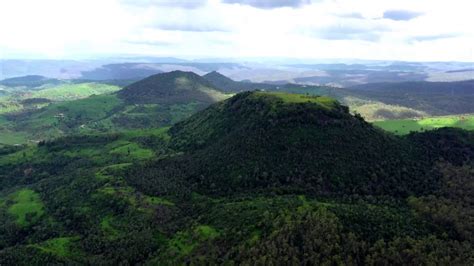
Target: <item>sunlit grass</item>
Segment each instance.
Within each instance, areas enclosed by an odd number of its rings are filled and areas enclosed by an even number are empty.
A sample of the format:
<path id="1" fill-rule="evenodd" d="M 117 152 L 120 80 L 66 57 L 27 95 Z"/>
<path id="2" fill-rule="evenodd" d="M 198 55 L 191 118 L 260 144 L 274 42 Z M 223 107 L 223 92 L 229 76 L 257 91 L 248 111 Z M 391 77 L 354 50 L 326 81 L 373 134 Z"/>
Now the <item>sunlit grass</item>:
<path id="1" fill-rule="evenodd" d="M 294 94 L 281 92 L 255 92 L 254 95 L 258 97 L 272 96 L 276 97 L 280 99 L 285 103 L 315 103 L 325 108 L 330 109 L 334 108 L 337 103 L 335 99 L 325 96 L 314 96 L 298 94 Z"/>
<path id="2" fill-rule="evenodd" d="M 16 217 L 16 223 L 22 226 L 27 226 L 35 223 L 44 213 L 44 206 L 40 199 L 38 194 L 32 190 L 28 189 L 23 189 L 18 191 L 12 195 L 11 199 L 14 203 L 8 208 L 8 212 L 12 215 Z"/>
<path id="3" fill-rule="evenodd" d="M 80 84 L 64 84 L 57 86 L 37 91 L 32 94 L 30 98 L 44 98 L 52 100 L 60 101 L 71 100 L 79 99 L 88 97 L 92 95 L 97 95 L 114 92 L 120 90 L 120 87 L 116 86 L 98 83 L 82 83 Z"/>
<path id="4" fill-rule="evenodd" d="M 455 127 L 464 129 L 469 130 L 474 130 L 474 115 L 457 115 L 455 116 L 431 117 L 417 120 L 417 119 L 390 120 L 382 121 L 377 121 L 373 124 L 387 131 L 402 135 L 407 134 L 413 131 L 423 131 L 430 130 L 438 128 L 447 127 Z"/>

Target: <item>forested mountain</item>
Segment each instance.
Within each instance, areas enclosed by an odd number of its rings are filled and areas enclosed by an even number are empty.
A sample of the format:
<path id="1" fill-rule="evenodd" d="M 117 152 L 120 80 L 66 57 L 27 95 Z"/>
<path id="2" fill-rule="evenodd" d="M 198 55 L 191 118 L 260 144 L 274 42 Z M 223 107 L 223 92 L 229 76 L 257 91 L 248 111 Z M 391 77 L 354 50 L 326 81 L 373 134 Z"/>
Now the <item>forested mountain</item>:
<path id="1" fill-rule="evenodd" d="M 0 85 L 2 85 L 12 87 L 21 87 L 32 88 L 39 87 L 46 84 L 58 84 L 62 83 L 61 81 L 57 79 L 53 79 L 38 75 L 27 75 L 29 76 L 24 76 L 12 78 L 5 79 L 0 81 Z"/>
<path id="2" fill-rule="evenodd" d="M 358 116 L 351 115 L 346 107 L 331 98 L 271 92 L 244 92 L 222 102 L 216 103 L 169 128 L 89 135 L 76 135 L 43 142 L 36 146 L 2 146 L 0 152 L 0 265 L 61 264 L 145 264 L 149 265 L 214 264 L 268 264 L 424 265 L 439 264 L 470 265 L 474 263 L 472 219 L 473 215 L 474 133 L 456 129 L 443 129 L 400 137 L 389 134 L 375 128 Z"/>
<path id="3" fill-rule="evenodd" d="M 330 98 L 319 96 L 308 96 L 280 93 L 249 92 L 238 95 L 226 101 L 216 104 L 184 121 L 177 124 L 170 129 L 171 146 L 174 150 L 188 152 L 184 155 L 161 161 L 152 169 L 153 175 L 181 177 L 187 182 L 191 182 L 200 192 L 226 194 L 232 191 L 247 191 L 255 189 L 269 189 L 305 191 L 322 194 L 343 193 L 402 196 L 431 192 L 436 188 L 439 175 L 430 171 L 438 158 L 428 158 L 432 151 L 415 144 L 409 139 L 401 139 L 387 134 L 367 123 L 359 116 L 352 116 L 347 108 Z M 449 156 L 442 156 L 447 162 L 472 160 L 474 155 L 472 147 L 467 146 L 465 151 L 457 150 Z M 153 182 L 153 178 L 140 180 L 145 181 L 144 188 L 153 189 L 152 184 L 147 184 L 146 180 Z M 473 143 L 473 136 L 468 134 L 467 143 Z M 459 146 L 452 143 L 449 147 Z M 459 145 L 464 145 L 461 138 Z"/>

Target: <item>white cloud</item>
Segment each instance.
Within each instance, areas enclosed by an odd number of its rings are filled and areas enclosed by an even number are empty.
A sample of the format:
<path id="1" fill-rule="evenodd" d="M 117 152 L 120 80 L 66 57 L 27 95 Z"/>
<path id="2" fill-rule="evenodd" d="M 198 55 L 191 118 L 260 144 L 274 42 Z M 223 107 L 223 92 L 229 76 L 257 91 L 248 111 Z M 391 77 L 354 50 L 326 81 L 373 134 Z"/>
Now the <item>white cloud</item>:
<path id="1" fill-rule="evenodd" d="M 473 54 L 474 44 L 473 17 L 470 13 L 474 6 L 470 0 L 453 0 L 448 2 L 440 0 L 357 0 L 325 0 L 301 1 L 283 0 L 271 5 L 259 5 L 259 1 L 242 1 L 196 0 L 181 1 L 159 0 L 41 0 L 1 0 L 0 5 L 0 50 L 3 57 L 73 57 L 122 54 L 158 55 L 192 57 L 272 57 L 396 59 L 403 60 L 451 60 L 474 61 Z M 384 14 L 407 15 L 413 16 L 384 18 Z"/>

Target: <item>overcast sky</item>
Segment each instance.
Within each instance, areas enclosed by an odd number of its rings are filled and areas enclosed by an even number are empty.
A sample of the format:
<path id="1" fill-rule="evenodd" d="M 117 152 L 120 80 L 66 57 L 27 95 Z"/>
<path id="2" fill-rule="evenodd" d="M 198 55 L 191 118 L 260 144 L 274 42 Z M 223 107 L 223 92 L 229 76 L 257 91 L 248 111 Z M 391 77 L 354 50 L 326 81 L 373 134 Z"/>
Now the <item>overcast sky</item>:
<path id="1" fill-rule="evenodd" d="M 216 57 L 284 57 L 313 59 L 324 58 L 346 58 L 427 61 L 441 60 L 474 61 L 474 1 L 468 0 L 231 0 L 0 0 L 0 58 L 78 58 L 102 56 L 127 55 L 175 56 L 185 58 Z"/>

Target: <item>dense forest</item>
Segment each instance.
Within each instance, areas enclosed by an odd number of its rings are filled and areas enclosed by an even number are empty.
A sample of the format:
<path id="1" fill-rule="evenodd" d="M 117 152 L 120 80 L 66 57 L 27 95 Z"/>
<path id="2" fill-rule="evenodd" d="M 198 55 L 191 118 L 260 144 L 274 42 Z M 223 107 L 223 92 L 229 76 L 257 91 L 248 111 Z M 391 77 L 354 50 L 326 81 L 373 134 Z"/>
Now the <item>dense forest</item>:
<path id="1" fill-rule="evenodd" d="M 399 136 L 393 135 L 372 126 L 359 115 L 352 115 L 346 107 L 330 97 L 256 91 L 240 93 L 224 101 L 219 102 L 168 128 L 124 130 L 118 133 L 79 134 L 43 141 L 33 146 L 1 146 L 0 155 L 0 265 L 89 264 L 210 265 L 474 265 L 474 200 L 474 133 L 459 129 L 448 128 Z"/>

